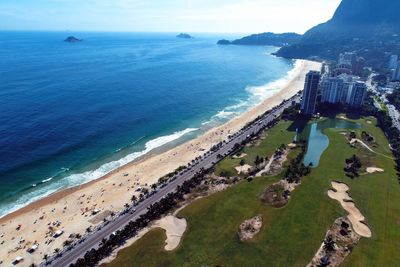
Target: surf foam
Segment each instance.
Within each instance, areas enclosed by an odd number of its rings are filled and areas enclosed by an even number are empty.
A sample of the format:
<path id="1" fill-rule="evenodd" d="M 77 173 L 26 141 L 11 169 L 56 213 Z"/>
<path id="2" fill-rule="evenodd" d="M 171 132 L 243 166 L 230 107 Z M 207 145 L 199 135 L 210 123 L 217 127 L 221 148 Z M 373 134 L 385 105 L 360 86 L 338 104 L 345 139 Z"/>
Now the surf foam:
<path id="1" fill-rule="evenodd" d="M 30 192 L 23 194 L 11 203 L 7 203 L 1 206 L 0 207 L 0 218 L 10 213 L 26 206 L 31 203 L 63 189 L 83 184 L 102 177 L 107 174 L 129 163 L 153 150 L 169 143 L 177 140 L 187 134 L 198 130 L 198 128 L 187 128 L 187 129 L 173 133 L 174 134 L 159 137 L 149 141 L 145 144 L 145 148 L 144 150 L 132 153 L 118 160 L 106 163 L 96 169 L 82 173 L 72 174 L 56 181 L 52 182 L 53 177 L 48 178 L 43 180 L 41 186 L 38 186 Z"/>

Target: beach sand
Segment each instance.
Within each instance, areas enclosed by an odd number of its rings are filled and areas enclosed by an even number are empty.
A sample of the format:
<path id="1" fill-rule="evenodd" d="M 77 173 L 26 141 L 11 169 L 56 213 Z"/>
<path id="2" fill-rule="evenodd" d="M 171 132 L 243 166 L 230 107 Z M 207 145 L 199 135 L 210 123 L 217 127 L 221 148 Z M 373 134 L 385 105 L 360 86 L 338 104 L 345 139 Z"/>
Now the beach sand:
<path id="1" fill-rule="evenodd" d="M 28 266 L 32 263 L 40 263 L 45 254 L 52 254 L 56 248 L 62 248 L 64 243 L 72 233 L 83 235 L 88 227 L 93 227 L 100 224 L 105 214 L 122 210 L 125 204 L 129 203 L 133 194 L 140 195 L 135 191 L 139 186 L 145 187 L 157 182 L 159 178 L 173 171 L 179 166 L 186 165 L 194 158 L 202 155 L 214 145 L 241 129 L 246 124 L 273 107 L 281 103 L 283 99 L 288 99 L 303 88 L 305 76 L 308 70 L 320 70 L 320 63 L 308 61 L 301 61 L 301 67 L 296 75 L 278 92 L 260 104 L 236 118 L 222 125 L 211 130 L 199 137 L 160 154 L 152 154 L 138 161 L 129 164 L 99 179 L 77 187 L 61 191 L 31 204 L 0 219 L 0 261 L 7 265 L 18 256 L 24 257 L 23 265 Z M 40 245 L 32 255 L 25 251 L 36 242 Z M 51 236 L 57 230 L 64 230 L 63 234 L 56 239 Z"/>

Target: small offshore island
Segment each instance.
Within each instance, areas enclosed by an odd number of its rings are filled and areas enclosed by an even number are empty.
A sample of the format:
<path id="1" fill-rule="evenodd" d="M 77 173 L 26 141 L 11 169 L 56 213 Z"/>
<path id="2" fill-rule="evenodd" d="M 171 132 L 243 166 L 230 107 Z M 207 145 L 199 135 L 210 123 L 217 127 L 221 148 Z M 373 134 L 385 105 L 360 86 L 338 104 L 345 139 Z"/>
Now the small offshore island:
<path id="1" fill-rule="evenodd" d="M 71 36 L 67 37 L 64 41 L 65 42 L 73 43 L 78 42 L 82 42 L 83 40 L 84 39 L 79 39 L 73 36 Z"/>
<path id="2" fill-rule="evenodd" d="M 181 33 L 176 36 L 177 38 L 186 39 L 192 39 L 194 38 L 190 35 L 186 33 Z"/>

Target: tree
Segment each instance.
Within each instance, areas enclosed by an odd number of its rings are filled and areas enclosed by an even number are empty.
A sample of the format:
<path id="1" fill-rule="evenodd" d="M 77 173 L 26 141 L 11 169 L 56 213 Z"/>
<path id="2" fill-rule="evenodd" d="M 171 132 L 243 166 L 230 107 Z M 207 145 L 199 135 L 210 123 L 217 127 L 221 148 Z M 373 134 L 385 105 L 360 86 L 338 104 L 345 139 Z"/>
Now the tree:
<path id="1" fill-rule="evenodd" d="M 254 162 L 257 167 L 263 162 L 263 158 L 261 158 L 261 157 L 257 155 L 254 161 Z"/>
<path id="2" fill-rule="evenodd" d="M 245 160 L 243 159 L 241 159 L 240 164 L 241 168 L 241 172 L 243 172 L 243 167 L 245 164 Z"/>
<path id="3" fill-rule="evenodd" d="M 131 198 L 131 200 L 134 204 L 137 200 L 137 199 L 136 195 L 133 195 Z"/>
<path id="4" fill-rule="evenodd" d="M 332 237 L 333 236 L 328 236 L 324 241 L 324 249 L 327 251 L 334 251 L 335 249 L 335 242 Z"/>
<path id="5" fill-rule="evenodd" d="M 156 184 L 152 184 L 151 187 L 153 190 L 156 190 L 157 186 Z"/>

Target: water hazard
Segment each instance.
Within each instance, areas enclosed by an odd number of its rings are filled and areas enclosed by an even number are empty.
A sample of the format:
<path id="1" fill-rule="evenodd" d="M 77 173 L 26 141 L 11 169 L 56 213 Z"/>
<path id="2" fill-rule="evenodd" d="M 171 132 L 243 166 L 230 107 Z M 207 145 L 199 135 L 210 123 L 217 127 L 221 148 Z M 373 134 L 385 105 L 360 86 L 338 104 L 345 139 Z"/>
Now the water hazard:
<path id="1" fill-rule="evenodd" d="M 324 151 L 328 148 L 329 144 L 329 138 L 323 133 L 325 129 L 335 128 L 336 129 L 357 129 L 361 128 L 361 125 L 353 122 L 341 119 L 328 119 L 321 121 L 310 124 L 301 132 L 300 137 L 308 141 L 307 150 L 304 160 L 304 164 L 307 166 L 311 163 L 313 167 L 318 167 L 320 159 Z"/>

